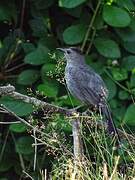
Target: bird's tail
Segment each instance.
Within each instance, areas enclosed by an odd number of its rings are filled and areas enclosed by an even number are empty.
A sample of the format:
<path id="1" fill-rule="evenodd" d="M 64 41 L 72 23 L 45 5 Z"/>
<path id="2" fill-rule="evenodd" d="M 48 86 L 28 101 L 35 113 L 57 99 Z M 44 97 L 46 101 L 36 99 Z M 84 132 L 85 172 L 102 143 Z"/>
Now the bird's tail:
<path id="1" fill-rule="evenodd" d="M 109 134 L 112 134 L 118 138 L 118 139 L 120 143 L 120 138 L 118 132 L 118 131 L 114 122 L 112 118 L 111 113 L 109 109 L 108 105 L 104 105 L 106 106 L 101 107 L 101 112 L 105 118 L 107 122 L 107 127 Z"/>

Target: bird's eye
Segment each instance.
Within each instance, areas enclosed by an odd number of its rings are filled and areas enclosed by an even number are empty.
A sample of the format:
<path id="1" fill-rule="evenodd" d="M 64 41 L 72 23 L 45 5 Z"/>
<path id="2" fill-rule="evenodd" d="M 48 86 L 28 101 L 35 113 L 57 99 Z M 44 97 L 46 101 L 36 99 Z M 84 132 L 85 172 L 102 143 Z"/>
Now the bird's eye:
<path id="1" fill-rule="evenodd" d="M 70 54 L 72 52 L 69 50 L 67 50 L 67 54 Z"/>

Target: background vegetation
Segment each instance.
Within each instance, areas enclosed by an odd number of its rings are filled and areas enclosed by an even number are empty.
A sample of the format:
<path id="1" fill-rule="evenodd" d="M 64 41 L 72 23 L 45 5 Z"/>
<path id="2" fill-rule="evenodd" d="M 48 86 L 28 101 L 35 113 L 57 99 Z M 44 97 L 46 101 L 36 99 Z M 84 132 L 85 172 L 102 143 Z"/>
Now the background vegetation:
<path id="1" fill-rule="evenodd" d="M 103 78 L 109 90 L 109 96 L 108 100 L 112 110 L 113 118 L 119 129 L 122 125 L 128 133 L 135 133 L 135 107 L 134 103 L 135 87 L 135 19 L 134 15 L 135 7 L 135 0 L 89 0 L 26 0 L 1 0 L 0 5 L 0 84 L 4 85 L 9 83 L 15 86 L 17 91 L 23 94 L 27 94 L 57 105 L 70 108 L 80 104 L 74 97 L 70 98 L 65 86 L 63 78 L 64 76 L 63 72 L 64 68 L 63 55 L 55 49 L 58 47 L 73 46 L 80 46 L 85 55 L 87 63 L 95 69 Z M 35 142 L 31 136 L 33 132 L 23 124 L 0 125 L 0 180 L 10 179 L 13 175 L 16 179 L 23 178 L 27 175 L 22 173 L 23 169 L 35 179 L 40 179 L 46 173 L 45 169 L 53 175 L 54 179 L 65 178 L 64 171 L 67 167 L 59 166 L 67 163 L 72 151 L 72 133 L 70 121 L 59 115 L 49 116 L 46 112 L 38 111 L 31 105 L 8 97 L 1 97 L 0 102 L 17 114 L 19 116 L 25 118 L 30 121 L 33 125 L 37 125 L 43 133 L 37 136 L 43 144 L 38 146 L 37 161 L 36 171 L 33 171 L 34 148 L 30 145 Z M 89 129 L 86 133 L 87 142 L 90 158 L 92 157 L 92 161 L 97 161 L 94 157 L 94 151 L 93 146 L 88 143 L 92 143 Z M 0 118 L 1 121 L 15 121 L 15 118 L 1 113 Z M 97 177 L 102 180 L 102 171 L 99 170 L 103 163 L 99 161 L 99 169 L 95 166 Z M 129 164 L 134 162 L 134 155 L 126 156 Z M 104 146 L 104 141 L 100 135 L 99 145 Z M 91 168 L 91 174 L 95 171 Z M 92 176 L 88 173 L 87 178 Z M 111 158 L 116 160 L 115 157 L 110 156 Z M 97 159 L 100 157 L 96 154 Z"/>

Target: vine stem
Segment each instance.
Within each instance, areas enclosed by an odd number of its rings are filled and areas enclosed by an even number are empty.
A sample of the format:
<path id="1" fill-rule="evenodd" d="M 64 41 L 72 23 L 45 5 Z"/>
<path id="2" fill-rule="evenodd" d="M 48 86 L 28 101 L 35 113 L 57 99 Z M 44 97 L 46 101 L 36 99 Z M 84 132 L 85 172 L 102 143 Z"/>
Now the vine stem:
<path id="1" fill-rule="evenodd" d="M 101 0 L 99 0 L 96 7 L 95 11 L 92 18 L 88 27 L 88 29 L 85 35 L 85 37 L 81 47 L 82 52 L 83 51 L 87 40 L 90 33 L 92 27 L 97 14 L 99 8 L 101 3 Z"/>
<path id="2" fill-rule="evenodd" d="M 89 44 L 88 48 L 86 52 L 86 54 L 87 56 L 90 51 L 94 40 L 94 38 L 96 34 L 96 29 L 94 29 L 92 35 L 91 40 Z"/>

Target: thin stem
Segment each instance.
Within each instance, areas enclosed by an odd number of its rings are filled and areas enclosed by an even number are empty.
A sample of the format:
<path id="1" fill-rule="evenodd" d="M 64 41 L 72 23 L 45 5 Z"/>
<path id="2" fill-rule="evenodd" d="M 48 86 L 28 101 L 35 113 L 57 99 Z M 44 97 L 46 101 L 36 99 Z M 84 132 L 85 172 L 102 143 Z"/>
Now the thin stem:
<path id="1" fill-rule="evenodd" d="M 34 163 L 33 170 L 35 171 L 36 170 L 37 158 L 37 144 L 36 133 L 36 129 L 34 127 L 33 131 L 34 143 Z"/>
<path id="2" fill-rule="evenodd" d="M 19 68 L 24 66 L 25 65 L 27 64 L 23 63 L 21 64 L 20 64 L 9 69 L 5 70 L 5 73 L 8 73 L 13 71 Z"/>
<path id="3" fill-rule="evenodd" d="M 85 36 L 81 49 L 83 51 L 87 40 L 89 36 L 91 30 L 95 19 L 98 12 L 99 6 L 100 8 L 101 0 L 98 1 L 98 2 L 95 10 L 93 16 L 91 20 L 87 31 L 85 35 Z"/>
<path id="4" fill-rule="evenodd" d="M 0 124 L 6 125 L 13 124 L 17 124 L 22 122 L 19 121 L 16 121 L 12 122 L 0 122 Z"/>
<path id="5" fill-rule="evenodd" d="M 90 43 L 86 52 L 86 56 L 90 51 L 94 40 L 94 38 L 96 34 L 96 29 L 94 29 L 92 35 Z"/>
<path id="6" fill-rule="evenodd" d="M 22 5 L 21 17 L 20 26 L 20 30 L 24 29 L 23 28 L 24 17 L 25 9 L 26 0 L 23 0 Z"/>

